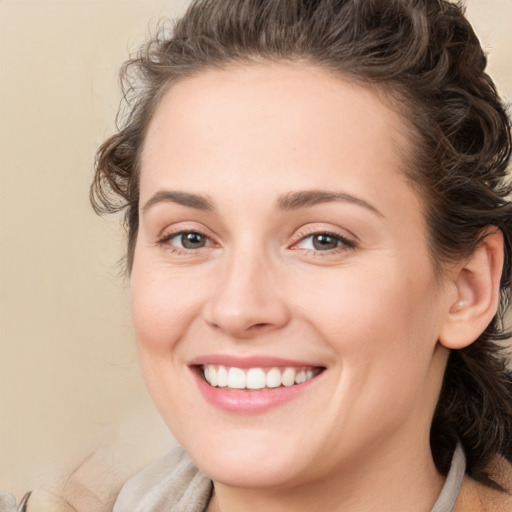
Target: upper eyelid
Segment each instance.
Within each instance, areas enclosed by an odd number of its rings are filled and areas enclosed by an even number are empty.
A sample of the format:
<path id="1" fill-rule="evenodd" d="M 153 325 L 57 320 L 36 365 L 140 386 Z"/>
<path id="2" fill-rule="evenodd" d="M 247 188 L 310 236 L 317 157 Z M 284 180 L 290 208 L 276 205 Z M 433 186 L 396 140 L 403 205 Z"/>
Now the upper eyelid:
<path id="1" fill-rule="evenodd" d="M 357 244 L 359 242 L 359 238 L 352 233 L 344 229 L 332 227 L 333 228 L 318 226 L 310 226 L 306 225 L 296 230 L 292 236 L 293 242 L 291 243 L 296 243 L 301 240 L 310 236 L 322 234 L 326 234 L 332 236 L 337 237 L 343 240 L 352 242 L 353 244 Z"/>
<path id="2" fill-rule="evenodd" d="M 308 238 L 320 235 L 326 235 L 335 238 L 340 242 L 340 246 L 333 249 L 328 249 L 318 252 L 327 252 L 343 248 L 353 248 L 357 247 L 357 243 L 353 240 L 343 235 L 336 233 L 324 231 L 320 231 L 318 232 L 314 232 L 310 234 L 301 237 L 297 240 L 292 243 L 290 247 L 293 248 L 302 242 L 308 239 Z M 306 250 L 312 250 L 311 248 Z"/>
<path id="3" fill-rule="evenodd" d="M 170 240 L 178 236 L 188 233 L 193 233 L 198 234 L 204 237 L 212 243 L 216 243 L 211 236 L 207 234 L 202 231 L 195 229 L 179 229 L 179 230 L 163 233 L 159 240 Z"/>
<path id="4" fill-rule="evenodd" d="M 156 238 L 160 239 L 175 236 L 182 233 L 197 233 L 202 235 L 214 241 L 218 237 L 216 233 L 202 224 L 198 224 L 197 222 L 193 221 L 184 221 L 182 222 L 178 222 L 174 224 L 168 225 L 162 229 L 159 230 L 158 234 L 156 234 Z"/>
<path id="5" fill-rule="evenodd" d="M 316 225 L 304 225 L 294 230 L 295 231 L 288 238 L 290 240 L 287 245 L 292 246 L 304 239 L 311 236 L 324 234 L 338 238 L 344 242 L 354 246 L 358 245 L 359 241 L 358 237 L 350 232 L 344 229 L 332 227 L 333 228 Z M 170 239 L 184 233 L 197 233 L 205 237 L 215 245 L 220 245 L 219 236 L 211 230 L 203 226 L 179 225 L 175 227 L 169 226 L 161 231 L 157 238 L 158 242 Z"/>

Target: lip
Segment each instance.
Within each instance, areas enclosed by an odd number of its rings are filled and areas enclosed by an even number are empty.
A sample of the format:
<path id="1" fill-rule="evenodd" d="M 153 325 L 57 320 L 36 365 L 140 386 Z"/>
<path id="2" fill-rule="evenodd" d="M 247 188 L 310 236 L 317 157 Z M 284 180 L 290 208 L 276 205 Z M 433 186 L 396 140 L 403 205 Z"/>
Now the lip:
<path id="1" fill-rule="evenodd" d="M 198 367 L 205 365 L 220 365 L 245 369 L 249 368 L 292 367 L 313 367 L 325 369 L 325 366 L 314 364 L 310 362 L 297 361 L 271 357 L 243 357 L 216 355 L 209 355 L 196 358 L 189 362 L 189 367 L 198 388 L 204 398 L 208 403 L 221 410 L 235 413 L 248 414 L 261 413 L 287 403 L 303 394 L 321 378 L 323 371 L 310 380 L 288 387 L 283 386 L 276 388 L 260 390 L 236 390 L 211 386 L 205 381 Z"/>
<path id="2" fill-rule="evenodd" d="M 188 366 L 215 365 L 220 365 L 245 369 L 251 368 L 292 367 L 300 368 L 301 367 L 325 367 L 324 365 L 309 361 L 303 361 L 286 359 L 269 356 L 257 356 L 245 357 L 217 354 L 212 354 L 196 357 L 188 362 Z"/>

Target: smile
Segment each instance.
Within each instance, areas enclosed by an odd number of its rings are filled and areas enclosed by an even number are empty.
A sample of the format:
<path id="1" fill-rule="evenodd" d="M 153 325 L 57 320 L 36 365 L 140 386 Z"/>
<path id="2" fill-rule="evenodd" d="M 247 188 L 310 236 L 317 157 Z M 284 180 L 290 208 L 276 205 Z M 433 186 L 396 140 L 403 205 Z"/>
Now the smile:
<path id="1" fill-rule="evenodd" d="M 305 367 L 299 368 L 295 367 L 249 368 L 230 367 L 221 365 L 203 365 L 201 368 L 204 378 L 209 385 L 213 387 L 226 388 L 236 390 L 241 390 L 245 389 L 252 390 L 272 389 L 282 387 L 291 387 L 295 385 L 301 384 L 310 380 L 320 373 L 321 369 L 312 367 Z"/>
<path id="2" fill-rule="evenodd" d="M 224 354 L 210 354 L 197 357 L 189 361 L 188 365 L 200 393 L 207 402 L 216 408 L 230 413 L 245 414 L 263 413 L 300 397 L 310 389 L 322 381 L 327 369 L 324 365 L 286 359 L 263 355 L 248 357 L 240 357 Z"/>

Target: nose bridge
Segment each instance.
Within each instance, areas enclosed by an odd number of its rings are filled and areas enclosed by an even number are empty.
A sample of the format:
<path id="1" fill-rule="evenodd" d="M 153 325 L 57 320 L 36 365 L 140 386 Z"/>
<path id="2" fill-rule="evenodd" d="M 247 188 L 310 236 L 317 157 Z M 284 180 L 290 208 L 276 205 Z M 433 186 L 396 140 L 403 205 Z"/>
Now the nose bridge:
<path id="1" fill-rule="evenodd" d="M 207 321 L 215 327 L 224 331 L 232 336 L 240 338 L 247 338 L 259 333 L 283 326 L 288 320 L 288 311 L 284 299 L 279 296 L 276 269 L 271 257 L 263 250 L 246 243 L 234 247 L 223 263 L 214 293 L 207 307 Z"/>

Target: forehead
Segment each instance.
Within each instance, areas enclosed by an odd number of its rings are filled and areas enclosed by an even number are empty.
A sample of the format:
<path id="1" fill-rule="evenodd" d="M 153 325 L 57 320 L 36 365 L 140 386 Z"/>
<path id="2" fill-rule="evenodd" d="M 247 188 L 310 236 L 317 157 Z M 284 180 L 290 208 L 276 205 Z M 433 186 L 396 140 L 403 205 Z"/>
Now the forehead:
<path id="1" fill-rule="evenodd" d="M 363 174 L 367 185 L 377 196 L 379 184 L 373 178 L 404 181 L 408 145 L 405 121 L 391 107 L 384 94 L 345 80 L 316 66 L 294 63 L 259 63 L 206 70 L 172 85 L 163 97 L 149 126 L 141 159 L 141 197 L 147 196 L 160 186 L 203 188 L 202 192 L 213 192 L 218 184 L 225 186 L 231 183 L 241 191 L 247 186 L 256 187 L 255 176 L 262 187 L 283 185 L 282 194 L 291 186 L 282 179 L 288 177 L 296 188 L 326 188 L 326 179 L 343 178 L 344 188 L 359 187 Z"/>

